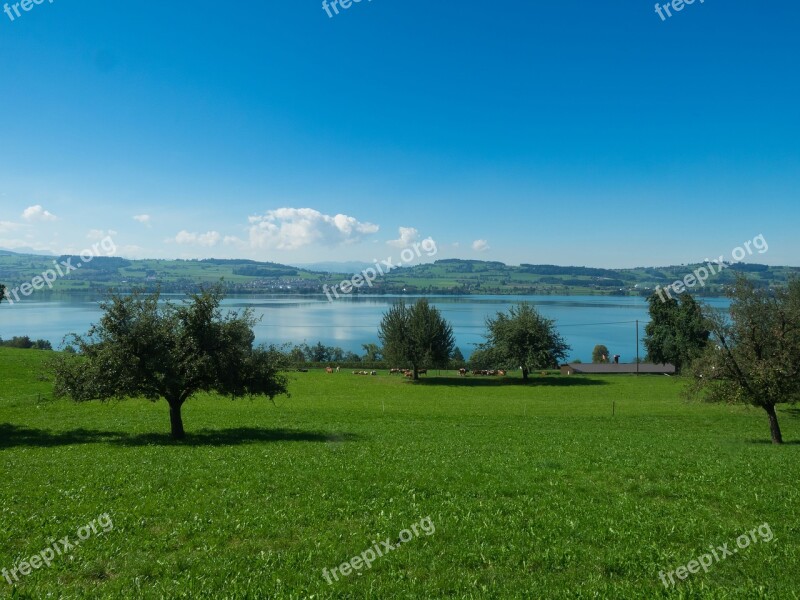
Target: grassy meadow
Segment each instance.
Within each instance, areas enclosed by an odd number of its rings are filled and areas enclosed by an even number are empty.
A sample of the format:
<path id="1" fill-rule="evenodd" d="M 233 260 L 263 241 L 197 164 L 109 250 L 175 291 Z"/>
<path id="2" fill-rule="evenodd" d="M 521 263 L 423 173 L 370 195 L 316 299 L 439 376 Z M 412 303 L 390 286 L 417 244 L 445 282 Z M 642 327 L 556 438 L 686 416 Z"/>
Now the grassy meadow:
<path id="1" fill-rule="evenodd" d="M 571 377 L 536 375 L 528 386 L 512 376 L 503 380 L 433 374 L 418 384 L 381 372 L 374 378 L 318 371 L 291 374 L 291 399 L 234 401 L 217 397 L 197 397 L 183 408 L 188 438 L 183 444 L 168 441 L 168 405 L 138 400 L 106 404 L 53 401 L 42 352 L 0 349 L 0 568 L 9 569 L 33 555 L 105 513 L 113 520 L 113 529 L 80 542 L 73 552 L 24 577 L 13 587 L 0 578 L 0 597 L 47 598 L 800 598 L 800 411 L 785 407 L 779 412 L 787 445 L 772 447 L 765 413 L 752 409 L 684 402 L 679 378 L 619 376 Z M 770 542 L 759 541 L 666 590 L 658 575 L 685 564 L 767 522 L 775 536 Z M 399 533 L 429 515 L 436 532 L 417 536 L 361 570 L 328 584 L 322 574 L 386 539 L 397 541 Z"/>

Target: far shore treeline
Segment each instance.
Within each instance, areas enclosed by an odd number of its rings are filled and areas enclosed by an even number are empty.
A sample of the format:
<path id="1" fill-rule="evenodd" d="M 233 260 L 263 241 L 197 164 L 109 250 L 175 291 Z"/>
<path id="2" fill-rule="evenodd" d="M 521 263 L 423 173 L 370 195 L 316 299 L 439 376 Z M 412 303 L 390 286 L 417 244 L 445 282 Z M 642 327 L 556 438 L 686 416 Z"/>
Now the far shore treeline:
<path id="1" fill-rule="evenodd" d="M 582 295 L 631 295 L 648 297 L 659 285 L 662 289 L 683 278 L 699 265 L 684 265 L 614 269 L 567 266 L 524 264 L 513 266 L 494 261 L 444 259 L 430 263 L 399 267 L 367 286 L 354 290 L 353 295 L 388 294 L 447 294 Z M 118 257 L 99 256 L 69 275 L 54 282 L 53 290 L 43 289 L 36 294 L 92 292 L 102 294 L 110 287 L 119 292 L 129 292 L 135 289 L 159 290 L 163 293 L 196 293 L 204 285 L 215 284 L 222 280 L 226 294 L 322 294 L 324 285 L 332 286 L 351 276 L 349 272 L 331 273 L 274 263 L 240 259 L 168 260 L 130 260 Z M 738 273 L 748 273 L 758 288 L 784 287 L 792 276 L 800 276 L 800 268 L 736 263 L 692 291 L 695 296 L 722 297 L 734 283 Z M 0 278 L 11 290 L 52 267 L 54 260 L 63 260 L 69 257 L 31 255 L 0 251 Z"/>

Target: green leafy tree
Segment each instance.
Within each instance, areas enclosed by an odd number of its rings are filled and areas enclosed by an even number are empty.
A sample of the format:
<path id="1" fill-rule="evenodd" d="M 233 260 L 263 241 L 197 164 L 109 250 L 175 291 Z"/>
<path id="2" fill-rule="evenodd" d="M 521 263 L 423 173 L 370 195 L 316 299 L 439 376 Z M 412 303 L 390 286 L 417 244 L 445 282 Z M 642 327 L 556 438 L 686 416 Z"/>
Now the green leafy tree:
<path id="1" fill-rule="evenodd" d="M 495 356 L 492 348 L 486 347 L 484 345 L 480 345 L 471 354 L 468 364 L 469 368 L 475 370 L 489 370 L 496 369 L 501 362 L 499 358 Z"/>
<path id="2" fill-rule="evenodd" d="M 365 353 L 363 359 L 364 361 L 369 362 L 377 363 L 383 361 L 383 353 L 381 348 L 376 344 L 372 343 L 371 343 L 361 345 Z"/>
<path id="3" fill-rule="evenodd" d="M 306 361 L 306 357 L 300 347 L 294 346 L 288 352 L 288 359 L 290 363 L 296 366 L 302 366 Z"/>
<path id="4" fill-rule="evenodd" d="M 455 346 L 455 342 L 451 326 L 435 307 L 430 306 L 427 300 L 422 299 L 409 307 L 402 301 L 392 307 L 384 316 L 380 325 L 378 334 L 386 359 L 396 365 L 412 367 L 414 381 L 419 379 L 419 368 L 446 368 Z"/>
<path id="5" fill-rule="evenodd" d="M 310 348 L 310 355 L 309 360 L 310 362 L 321 363 L 330 362 L 330 353 L 329 348 L 325 346 L 319 340 L 318 343 Z"/>
<path id="6" fill-rule="evenodd" d="M 671 298 L 663 300 L 656 294 L 652 294 L 648 299 L 651 321 L 646 325 L 644 342 L 650 362 L 673 364 L 679 372 L 702 354 L 707 344 L 710 334 L 702 308 L 690 294 L 682 294 L 679 301 Z"/>
<path id="7" fill-rule="evenodd" d="M 692 367 L 692 379 L 688 391 L 689 397 L 699 397 L 707 401 L 746 404 L 762 408 L 768 414 L 772 443 L 781 445 L 783 441 L 775 406 L 782 403 L 794 404 L 800 401 L 800 280 L 791 281 L 787 288 L 773 291 L 758 289 L 740 274 L 729 293 L 732 302 L 728 316 L 710 308 L 705 311 L 712 333 L 712 341 Z"/>
<path id="8" fill-rule="evenodd" d="M 102 400 L 144 397 L 153 401 L 164 398 L 170 407 L 171 434 L 174 439 L 185 438 L 181 412 L 183 404 L 198 392 L 214 392 L 236 398 L 246 396 L 266 396 L 272 399 L 277 395 L 287 393 L 287 378 L 281 373 L 285 368 L 284 355 L 273 348 L 253 347 L 255 320 L 251 311 L 223 314 L 219 306 L 224 295 L 220 286 L 194 295 L 180 305 L 160 301 L 160 294 L 139 292 L 126 296 L 113 295 L 102 304 L 103 314 L 98 324 L 93 325 L 86 336 L 73 336 L 72 344 L 79 350 L 77 356 L 64 353 L 54 362 L 56 395 L 69 397 L 77 401 Z"/>
<path id="9" fill-rule="evenodd" d="M 460 369 L 466 367 L 466 361 L 461 350 L 456 346 L 453 351 L 450 363 L 450 369 Z"/>
<path id="10" fill-rule="evenodd" d="M 488 318 L 486 324 L 487 328 L 486 341 L 481 347 L 498 361 L 493 368 L 522 369 L 523 380 L 527 380 L 531 370 L 555 368 L 565 359 L 570 348 L 558 332 L 553 321 L 544 317 L 529 303 L 522 303 L 509 309 L 507 313 L 498 312 L 495 318 Z"/>
<path id="11" fill-rule="evenodd" d="M 610 356 L 608 348 L 604 345 L 600 344 L 595 346 L 592 353 L 592 363 L 610 363 L 609 356 Z"/>

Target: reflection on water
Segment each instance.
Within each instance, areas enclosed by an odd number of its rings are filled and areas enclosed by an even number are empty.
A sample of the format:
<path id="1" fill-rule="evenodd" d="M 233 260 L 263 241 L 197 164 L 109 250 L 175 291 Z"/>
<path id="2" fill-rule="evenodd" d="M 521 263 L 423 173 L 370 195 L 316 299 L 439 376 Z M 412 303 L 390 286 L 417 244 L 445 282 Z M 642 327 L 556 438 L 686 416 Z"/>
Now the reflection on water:
<path id="1" fill-rule="evenodd" d="M 428 296 L 430 300 L 452 324 L 458 345 L 466 357 L 483 338 L 486 318 L 521 301 L 531 302 L 547 317 L 556 321 L 559 330 L 572 347 L 571 357 L 590 361 L 592 348 L 597 344 L 605 344 L 612 354 L 620 354 L 623 362 L 634 361 L 636 354 L 636 320 L 639 319 L 639 337 L 644 336 L 644 326 L 649 319 L 646 299 L 638 297 L 551 296 Z M 235 311 L 250 307 L 260 320 L 255 329 L 258 343 L 304 342 L 340 346 L 346 350 L 362 353 L 362 344 L 377 343 L 377 328 L 384 312 L 401 297 L 395 296 L 367 296 L 346 298 L 330 303 L 324 295 L 314 296 L 259 295 L 225 298 L 224 307 Z M 70 333 L 83 333 L 100 318 L 99 297 L 73 295 L 32 299 L 12 305 L 0 304 L 0 335 L 5 339 L 18 335 L 47 339 L 56 346 L 60 345 L 64 336 Z M 726 299 L 710 299 L 707 303 L 720 309 L 729 305 Z M 177 302 L 182 296 L 166 296 Z M 645 351 L 640 342 L 640 355 L 644 357 Z"/>

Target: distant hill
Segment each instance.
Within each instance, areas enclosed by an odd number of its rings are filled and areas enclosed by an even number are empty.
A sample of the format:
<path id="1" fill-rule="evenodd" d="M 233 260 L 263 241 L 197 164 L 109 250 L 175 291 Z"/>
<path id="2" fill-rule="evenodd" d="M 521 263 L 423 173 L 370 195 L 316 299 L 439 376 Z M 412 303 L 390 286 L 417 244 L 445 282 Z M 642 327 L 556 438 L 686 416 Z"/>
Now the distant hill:
<path id="1" fill-rule="evenodd" d="M 295 263 L 293 266 L 315 272 L 332 273 L 357 273 L 369 267 L 373 267 L 373 263 L 369 263 L 354 261 L 347 261 L 345 262 L 327 262 L 305 263 Z"/>
<path id="2" fill-rule="evenodd" d="M 15 248 L 13 251 L 5 248 L 0 248 L 0 255 L 21 255 L 44 256 L 53 256 L 53 254 L 48 252 L 26 247 Z"/>
<path id="3" fill-rule="evenodd" d="M 372 286 L 363 286 L 354 293 L 363 294 L 455 294 L 620 295 L 650 295 L 657 286 L 664 287 L 688 275 L 700 265 L 687 265 L 625 269 L 608 269 L 570 266 L 523 264 L 515 266 L 493 261 L 446 259 L 430 263 L 399 268 L 375 280 Z M 223 281 L 229 293 L 242 294 L 267 293 L 296 294 L 321 294 L 324 286 L 334 286 L 373 264 L 357 262 L 324 262 L 290 266 L 282 264 L 241 259 L 171 260 L 129 260 L 117 257 L 98 257 L 54 282 L 54 292 L 104 292 L 111 288 L 122 292 L 136 288 L 157 289 L 171 293 L 194 292 L 202 286 Z M 800 277 L 800 268 L 741 263 L 732 265 L 719 274 L 712 276 L 704 287 L 695 287 L 691 292 L 701 296 L 721 296 L 733 281 L 737 272 L 744 272 L 760 287 L 781 287 L 792 277 Z M 53 257 L 6 252 L 0 252 L 0 282 L 12 289 L 53 267 Z M 73 257 L 73 264 L 81 263 L 79 257 Z"/>

